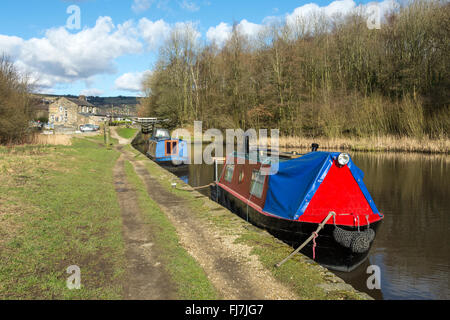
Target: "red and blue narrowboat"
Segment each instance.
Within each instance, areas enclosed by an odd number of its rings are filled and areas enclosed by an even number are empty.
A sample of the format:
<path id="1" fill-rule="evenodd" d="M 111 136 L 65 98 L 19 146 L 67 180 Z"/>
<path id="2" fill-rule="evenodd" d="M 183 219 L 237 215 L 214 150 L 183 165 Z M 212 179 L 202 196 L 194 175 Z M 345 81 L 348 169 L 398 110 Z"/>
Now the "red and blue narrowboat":
<path id="1" fill-rule="evenodd" d="M 281 240 L 295 247 L 300 245 L 312 235 L 331 212 L 335 213 L 316 237 L 301 252 L 327 268 L 340 271 L 351 272 L 366 260 L 383 216 L 378 210 L 363 181 L 364 174 L 353 162 L 347 153 L 320 152 L 314 151 L 297 157 L 291 155 L 287 157 L 281 155 L 276 158 L 253 153 L 234 153 L 227 158 L 218 182 L 211 187 L 211 198 L 253 224 L 266 230 Z"/>
<path id="2" fill-rule="evenodd" d="M 186 141 L 179 139 L 172 138 L 168 130 L 160 128 L 155 128 L 151 137 L 149 140 L 149 145 L 147 155 L 149 158 L 161 165 L 166 166 L 173 166 L 178 167 L 187 164 L 189 160 L 189 154 L 188 145 Z"/>

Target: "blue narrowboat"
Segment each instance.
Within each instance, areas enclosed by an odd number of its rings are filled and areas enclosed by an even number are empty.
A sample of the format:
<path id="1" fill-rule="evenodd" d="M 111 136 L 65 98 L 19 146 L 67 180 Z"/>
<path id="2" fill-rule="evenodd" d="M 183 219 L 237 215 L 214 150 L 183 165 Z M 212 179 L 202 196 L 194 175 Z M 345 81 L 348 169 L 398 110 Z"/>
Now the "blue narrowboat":
<path id="1" fill-rule="evenodd" d="M 153 132 L 152 136 L 149 140 L 149 145 L 147 155 L 148 157 L 159 164 L 167 166 L 173 166 L 178 167 L 187 164 L 189 161 L 188 149 L 188 145 L 186 141 L 179 139 L 172 138 L 168 130 L 160 128 L 155 128 Z"/>
<path id="2" fill-rule="evenodd" d="M 364 174 L 354 163 L 348 153 L 320 152 L 313 149 L 313 152 L 303 155 L 292 155 L 275 158 L 259 154 L 235 153 L 227 157 L 222 173 L 215 185 L 211 186 L 211 198 L 246 220 L 267 231 L 283 241 L 295 247 L 310 241 L 301 252 L 324 266 L 334 270 L 348 272 L 353 270 L 365 261 L 375 238 L 377 230 L 383 219 L 363 181 Z M 316 231 L 321 226 L 320 232 Z"/>

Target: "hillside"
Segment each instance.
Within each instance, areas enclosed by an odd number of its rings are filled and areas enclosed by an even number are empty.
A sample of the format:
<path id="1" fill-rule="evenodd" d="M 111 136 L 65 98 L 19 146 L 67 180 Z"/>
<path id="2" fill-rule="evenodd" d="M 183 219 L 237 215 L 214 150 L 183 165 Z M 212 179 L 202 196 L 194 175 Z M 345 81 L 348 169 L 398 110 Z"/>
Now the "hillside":
<path id="1" fill-rule="evenodd" d="M 139 104 L 139 98 L 137 97 L 126 96 L 108 97 L 101 97 L 87 96 L 87 100 L 94 105 L 98 106 L 107 105 L 126 105 L 135 106 Z M 72 98 L 78 98 L 78 96 L 70 95 L 62 95 L 40 94 L 36 94 L 36 96 L 43 97 L 51 99 L 56 99 L 61 97 Z"/>

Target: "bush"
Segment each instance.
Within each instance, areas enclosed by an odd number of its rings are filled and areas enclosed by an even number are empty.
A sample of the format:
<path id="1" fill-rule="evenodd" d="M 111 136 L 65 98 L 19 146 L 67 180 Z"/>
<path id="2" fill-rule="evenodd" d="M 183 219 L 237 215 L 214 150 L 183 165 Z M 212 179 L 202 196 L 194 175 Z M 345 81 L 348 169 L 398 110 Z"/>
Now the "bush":
<path id="1" fill-rule="evenodd" d="M 29 135 L 29 123 L 32 118 L 31 101 L 27 84 L 15 68 L 12 62 L 3 55 L 0 59 L 0 144 L 12 143 L 12 144 L 25 142 Z"/>

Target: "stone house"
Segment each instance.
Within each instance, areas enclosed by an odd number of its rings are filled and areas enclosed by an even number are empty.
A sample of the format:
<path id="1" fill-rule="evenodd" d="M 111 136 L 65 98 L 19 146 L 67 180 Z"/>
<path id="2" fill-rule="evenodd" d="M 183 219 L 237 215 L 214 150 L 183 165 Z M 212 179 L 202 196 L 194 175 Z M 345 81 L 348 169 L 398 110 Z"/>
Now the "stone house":
<path id="1" fill-rule="evenodd" d="M 98 124 L 99 121 L 96 116 L 97 112 L 97 107 L 88 102 L 84 96 L 80 96 L 79 98 L 72 98 L 62 97 L 57 99 L 49 105 L 49 122 L 54 124 L 57 127 L 78 129 L 81 125 L 89 123 Z"/>

